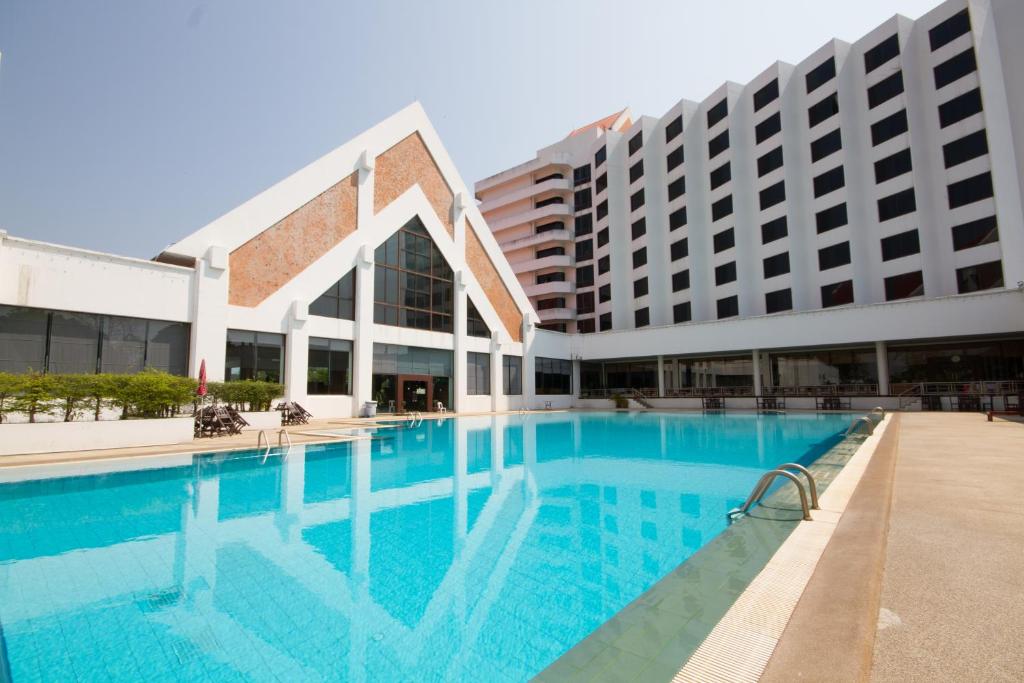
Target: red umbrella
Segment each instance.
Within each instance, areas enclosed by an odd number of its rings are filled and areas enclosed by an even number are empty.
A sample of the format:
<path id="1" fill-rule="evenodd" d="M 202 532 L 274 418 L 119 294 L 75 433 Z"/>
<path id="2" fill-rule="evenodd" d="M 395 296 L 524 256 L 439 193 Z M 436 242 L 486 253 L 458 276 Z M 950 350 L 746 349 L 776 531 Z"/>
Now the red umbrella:
<path id="1" fill-rule="evenodd" d="M 199 371 L 199 384 L 197 390 L 197 396 L 204 397 L 207 393 L 207 376 L 205 360 L 203 358 Z"/>

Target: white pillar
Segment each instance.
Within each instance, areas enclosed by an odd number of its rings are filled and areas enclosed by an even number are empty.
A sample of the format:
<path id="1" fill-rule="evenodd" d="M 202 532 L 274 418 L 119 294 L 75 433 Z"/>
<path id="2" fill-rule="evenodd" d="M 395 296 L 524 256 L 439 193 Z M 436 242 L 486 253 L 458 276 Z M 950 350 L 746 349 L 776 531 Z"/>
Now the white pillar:
<path id="1" fill-rule="evenodd" d="M 220 381 L 224 379 L 229 285 L 228 256 L 226 250 L 218 246 L 211 246 L 205 256 L 197 260 L 195 283 L 192 293 L 192 307 L 189 370 L 191 377 L 197 377 L 200 365 L 205 359 L 208 381 Z"/>
<path id="2" fill-rule="evenodd" d="M 373 294 L 374 276 L 373 251 L 369 245 L 363 245 L 357 262 L 356 271 L 355 330 L 353 345 L 353 410 L 356 415 L 360 415 L 364 401 L 374 400 L 372 393 L 372 375 L 374 336 L 373 331 Z"/>
<path id="3" fill-rule="evenodd" d="M 468 299 L 466 290 L 465 273 L 461 271 L 457 271 L 454 276 L 453 334 L 454 340 L 454 356 L 453 361 L 454 381 L 454 407 L 456 411 L 465 411 L 467 404 L 467 350 L 466 346 L 467 328 L 467 306 Z"/>
<path id="4" fill-rule="evenodd" d="M 495 331 L 492 334 L 490 354 L 490 369 L 491 411 L 495 412 L 502 408 L 507 408 L 506 401 L 499 401 L 499 397 L 503 397 L 503 377 L 501 343 L 499 340 L 499 333 Z"/>
<path id="5" fill-rule="evenodd" d="M 885 396 L 890 394 L 889 373 L 887 350 L 887 343 L 884 341 L 876 341 L 875 344 L 878 381 L 878 394 Z"/>
<path id="6" fill-rule="evenodd" d="M 665 370 L 664 357 L 660 355 L 657 358 L 657 389 L 659 398 L 665 396 L 664 368 Z"/>
<path id="7" fill-rule="evenodd" d="M 285 374 L 286 396 L 288 400 L 303 402 L 307 396 L 308 356 L 309 336 L 305 326 L 308 315 L 308 305 L 304 302 L 294 301 L 285 346 Z"/>
<path id="8" fill-rule="evenodd" d="M 523 317 L 522 332 L 522 379 L 521 383 L 522 389 L 522 407 L 528 409 L 536 406 L 535 379 L 535 363 L 533 347 L 534 328 L 530 313 Z"/>
<path id="9" fill-rule="evenodd" d="M 753 377 L 754 387 L 754 392 L 755 396 L 762 396 L 761 362 L 760 351 L 757 349 L 752 350 Z"/>

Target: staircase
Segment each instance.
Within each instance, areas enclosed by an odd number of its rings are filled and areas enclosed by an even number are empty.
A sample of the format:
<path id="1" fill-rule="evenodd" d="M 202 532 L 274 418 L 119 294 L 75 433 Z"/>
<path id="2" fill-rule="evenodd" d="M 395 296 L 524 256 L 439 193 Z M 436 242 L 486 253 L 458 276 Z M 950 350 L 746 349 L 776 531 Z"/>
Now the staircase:
<path id="1" fill-rule="evenodd" d="M 627 397 L 630 403 L 630 408 L 634 410 L 634 403 L 644 409 L 651 409 L 654 407 L 647 398 L 639 390 L 633 389 Z"/>

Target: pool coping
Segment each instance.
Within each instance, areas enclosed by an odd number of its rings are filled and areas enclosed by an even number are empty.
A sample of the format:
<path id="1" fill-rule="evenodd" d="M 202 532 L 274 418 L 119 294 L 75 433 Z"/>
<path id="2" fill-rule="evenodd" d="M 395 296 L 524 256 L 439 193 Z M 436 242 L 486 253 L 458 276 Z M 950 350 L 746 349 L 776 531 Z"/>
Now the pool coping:
<path id="1" fill-rule="evenodd" d="M 870 436 L 857 444 L 856 449 L 826 486 L 821 496 L 821 510 L 812 511 L 813 522 L 800 522 L 798 516 L 779 514 L 796 500 L 791 488 L 779 490 L 751 514 L 737 521 L 539 674 L 535 679 L 542 682 L 604 678 L 631 680 L 756 680 L 767 664 L 825 545 L 893 417 L 887 415 Z M 816 460 L 810 470 L 822 472 L 821 461 L 851 440 L 845 438 Z M 810 565 L 803 553 L 811 550 Z"/>

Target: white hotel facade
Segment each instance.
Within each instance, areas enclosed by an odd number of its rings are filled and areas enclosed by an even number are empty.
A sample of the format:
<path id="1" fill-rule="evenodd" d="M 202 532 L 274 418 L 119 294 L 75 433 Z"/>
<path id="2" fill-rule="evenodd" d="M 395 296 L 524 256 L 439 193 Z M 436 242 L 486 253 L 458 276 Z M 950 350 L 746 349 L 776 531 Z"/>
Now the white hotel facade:
<path id="1" fill-rule="evenodd" d="M 1024 126 L 1024 51 L 1016 37 L 1024 26 L 1024 5 L 1008 0 L 950 0 L 915 22 L 896 16 L 853 45 L 833 40 L 799 65 L 776 64 L 745 86 L 727 83 L 701 103 L 682 101 L 659 120 L 621 112 L 541 151 L 534 160 L 476 184 L 477 205 L 421 108 L 413 104 L 147 261 L 26 240 L 0 231 L 0 372 L 132 372 L 151 366 L 194 376 L 205 359 L 210 379 L 273 379 L 317 417 L 356 415 L 368 400 L 399 411 L 444 406 L 467 412 L 608 405 L 607 396 L 625 392 L 654 407 L 701 408 L 706 397 L 726 398 L 726 407 L 754 408 L 761 397 L 785 395 L 788 407 L 1001 408 L 1024 382 L 1024 217 L 1021 203 Z"/>

